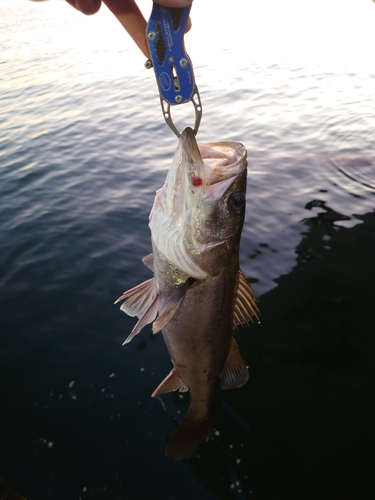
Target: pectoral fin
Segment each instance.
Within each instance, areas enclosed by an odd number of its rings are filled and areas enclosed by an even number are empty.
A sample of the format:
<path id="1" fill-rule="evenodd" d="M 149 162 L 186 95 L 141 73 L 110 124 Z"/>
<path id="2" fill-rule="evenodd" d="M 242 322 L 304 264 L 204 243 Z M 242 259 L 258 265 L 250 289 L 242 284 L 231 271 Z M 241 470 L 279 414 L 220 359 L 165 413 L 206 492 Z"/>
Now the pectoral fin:
<path id="1" fill-rule="evenodd" d="M 154 283 L 154 279 L 152 278 L 129 290 L 116 300 L 115 304 L 122 300 L 126 301 L 121 305 L 120 309 L 130 316 L 137 316 L 139 320 L 123 344 L 130 342 L 133 337 L 146 325 L 154 321 L 157 315 L 159 302 L 159 297 Z"/>
<path id="2" fill-rule="evenodd" d="M 186 282 L 181 285 L 177 287 L 167 296 L 162 298 L 158 317 L 153 324 L 153 333 L 155 334 L 162 330 L 166 324 L 167 324 L 177 311 L 181 304 L 189 287 L 194 280 L 189 278 Z"/>
<path id="3" fill-rule="evenodd" d="M 153 324 L 152 330 L 154 335 L 155 334 L 162 330 L 174 315 L 181 304 L 185 295 L 177 297 L 177 300 L 168 301 L 168 303 L 160 312 L 158 317 Z"/>
<path id="4" fill-rule="evenodd" d="M 233 311 L 233 328 L 236 328 L 237 325 L 246 323 L 250 320 L 253 321 L 253 316 L 259 321 L 260 312 L 256 303 L 257 297 L 243 274 L 241 270 L 239 270 L 238 278 L 238 282 L 235 301 Z"/>
<path id="5" fill-rule="evenodd" d="M 248 369 L 244 360 L 242 356 L 239 351 L 238 346 L 236 342 L 232 336 L 229 352 L 223 369 L 219 377 L 222 389 L 228 389 L 237 388 L 243 386 L 247 382 L 248 378 Z"/>
<path id="6" fill-rule="evenodd" d="M 178 376 L 173 369 L 168 375 L 159 385 L 152 394 L 152 398 L 164 393 L 176 391 L 185 392 L 189 390 L 188 388 Z"/>

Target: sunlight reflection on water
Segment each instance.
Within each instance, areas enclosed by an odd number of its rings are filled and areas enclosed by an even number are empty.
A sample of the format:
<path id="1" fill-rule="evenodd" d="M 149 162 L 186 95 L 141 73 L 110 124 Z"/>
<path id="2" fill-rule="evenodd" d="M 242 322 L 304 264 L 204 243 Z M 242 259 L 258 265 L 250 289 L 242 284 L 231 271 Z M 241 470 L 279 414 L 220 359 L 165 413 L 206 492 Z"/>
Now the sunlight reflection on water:
<path id="1" fill-rule="evenodd" d="M 284 3 L 282 9 L 278 2 L 246 3 L 249 16 L 239 16 L 243 3 L 237 1 L 229 11 L 214 10 L 198 1 L 193 10 L 194 28 L 186 38 L 186 44 L 195 64 L 196 77 L 201 93 L 204 111 L 199 137 L 202 142 L 226 139 L 243 142 L 248 147 L 250 188 L 247 219 L 243 237 L 244 254 L 250 254 L 257 242 L 267 241 L 282 252 L 274 262 L 274 278 L 288 270 L 294 261 L 293 250 L 299 235 L 299 221 L 303 218 L 304 204 L 317 188 L 325 190 L 339 208 L 349 215 L 360 211 L 347 192 L 359 190 L 355 183 L 356 171 L 368 189 L 372 185 L 372 167 L 352 169 L 349 174 L 344 166 L 332 168 L 336 164 L 359 156 L 374 155 L 371 130 L 375 130 L 373 79 L 375 63 L 367 51 L 375 36 L 366 26 L 375 19 L 375 9 L 365 1 L 357 2 L 354 10 L 353 2 L 317 2 L 307 14 L 294 0 Z M 151 205 L 154 190 L 161 184 L 175 147 L 175 140 L 163 124 L 153 73 L 143 68 L 143 57 L 115 19 L 104 6 L 98 15 L 86 18 L 61 2 L 45 2 L 39 5 L 23 2 L 18 5 L 24 12 L 25 24 L 19 25 L 14 4 L 8 0 L 2 0 L 1 32 L 3 72 L 6 77 L 1 78 L 3 130 L 7 130 L 7 139 L 2 154 L 4 166 L 14 167 L 14 156 L 18 156 L 20 171 L 47 168 L 54 161 L 60 171 L 49 172 L 44 185 L 58 174 L 66 183 L 74 172 L 89 198 L 91 190 L 98 196 L 98 185 L 84 179 L 95 170 L 82 167 L 75 171 L 76 162 L 86 162 L 96 158 L 106 171 L 119 158 L 127 183 L 115 182 L 120 191 L 112 190 L 114 198 L 128 194 L 129 209 L 133 204 L 130 186 L 148 194 L 139 203 L 146 214 Z M 257 274 L 259 294 L 274 286 L 272 281 Z M 280 232 L 285 222 L 279 221 L 279 214 L 293 214 L 285 239 Z M 203 46 L 200 42 L 211 22 L 215 26 L 214 35 Z M 265 199 L 270 196 L 278 210 L 272 214 L 264 210 Z M 345 49 L 345 58 L 336 57 L 337 45 L 326 42 L 330 36 Z M 147 171 L 160 174 L 150 187 L 143 183 Z M 286 195 L 292 184 L 295 194 L 292 199 Z M 140 3 L 145 13 L 150 5 L 146 0 Z M 372 203 L 362 199 L 362 212 Z M 343 35 L 351 22 L 350 38 Z M 253 276 L 250 262 L 245 271 Z M 13 167 L 8 174 L 14 180 L 15 171 Z M 148 231 L 146 225 L 141 238 L 147 237 Z M 255 182 L 257 197 L 252 188 Z M 238 47 L 246 49 L 239 54 Z"/>

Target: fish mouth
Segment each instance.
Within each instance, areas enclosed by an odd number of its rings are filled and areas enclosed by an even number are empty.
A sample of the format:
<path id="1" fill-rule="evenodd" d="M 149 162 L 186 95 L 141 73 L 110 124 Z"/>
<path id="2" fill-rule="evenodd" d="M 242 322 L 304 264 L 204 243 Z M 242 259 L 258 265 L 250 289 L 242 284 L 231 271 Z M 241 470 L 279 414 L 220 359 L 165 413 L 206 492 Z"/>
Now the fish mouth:
<path id="1" fill-rule="evenodd" d="M 191 171 L 189 177 L 192 177 L 192 184 L 199 183 L 199 179 L 207 186 L 211 186 L 218 183 L 236 176 L 243 172 L 247 166 L 247 151 L 243 144 L 237 142 L 227 141 L 212 143 L 197 144 L 194 131 L 189 126 L 183 130 L 180 139 L 180 146 L 183 156 L 185 156 L 185 165 L 190 166 Z M 198 177 L 195 181 L 193 177 Z"/>
<path id="2" fill-rule="evenodd" d="M 182 150 L 186 154 L 190 156 L 191 161 L 197 161 L 201 159 L 201 155 L 195 137 L 195 133 L 191 127 L 186 127 L 183 131 L 180 137 L 179 144 Z"/>

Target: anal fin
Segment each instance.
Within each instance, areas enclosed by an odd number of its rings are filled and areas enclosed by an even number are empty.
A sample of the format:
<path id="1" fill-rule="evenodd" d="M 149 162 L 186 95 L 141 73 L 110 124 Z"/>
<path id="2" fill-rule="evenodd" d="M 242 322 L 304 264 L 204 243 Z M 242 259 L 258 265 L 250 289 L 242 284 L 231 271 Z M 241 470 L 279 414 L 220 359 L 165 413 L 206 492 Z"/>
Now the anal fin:
<path id="1" fill-rule="evenodd" d="M 248 378 L 248 369 L 244 360 L 240 352 L 237 343 L 232 336 L 230 347 L 226 361 L 224 367 L 219 376 L 220 381 L 222 389 L 228 389 L 237 388 L 243 386 L 247 382 Z"/>
<path id="2" fill-rule="evenodd" d="M 189 389 L 175 372 L 174 368 L 163 381 L 159 385 L 152 394 L 151 397 L 156 397 L 162 394 L 175 391 L 185 392 L 189 390 Z"/>

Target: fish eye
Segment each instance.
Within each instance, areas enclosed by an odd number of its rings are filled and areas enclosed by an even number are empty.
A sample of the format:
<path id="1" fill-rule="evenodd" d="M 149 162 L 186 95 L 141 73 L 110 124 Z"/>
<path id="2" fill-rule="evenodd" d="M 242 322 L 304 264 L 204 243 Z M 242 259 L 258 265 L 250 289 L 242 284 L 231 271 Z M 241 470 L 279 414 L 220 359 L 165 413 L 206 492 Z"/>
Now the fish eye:
<path id="1" fill-rule="evenodd" d="M 229 208 L 231 208 L 238 212 L 244 207 L 245 203 L 245 195 L 244 193 L 240 191 L 236 191 L 229 196 L 228 203 Z"/>

